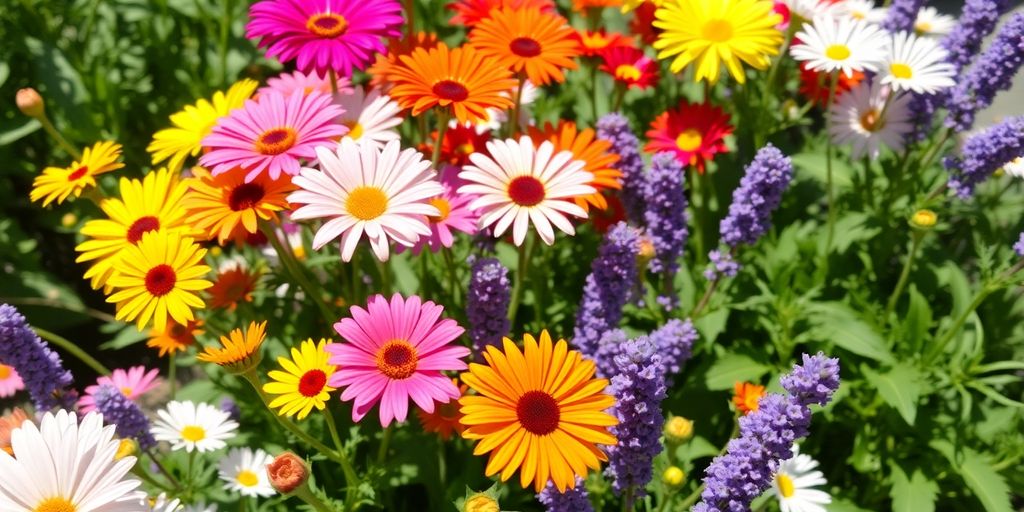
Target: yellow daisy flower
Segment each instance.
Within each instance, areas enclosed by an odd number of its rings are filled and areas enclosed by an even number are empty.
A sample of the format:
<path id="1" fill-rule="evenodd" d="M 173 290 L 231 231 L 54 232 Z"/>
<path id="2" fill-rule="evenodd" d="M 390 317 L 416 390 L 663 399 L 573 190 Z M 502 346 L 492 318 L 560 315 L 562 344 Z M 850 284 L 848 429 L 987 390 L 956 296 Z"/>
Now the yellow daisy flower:
<path id="1" fill-rule="evenodd" d="M 109 218 L 88 221 L 80 231 L 87 239 L 74 249 L 80 253 L 75 262 L 95 261 L 84 276 L 95 290 L 103 284 L 108 293 L 110 289 L 109 280 L 117 271 L 121 251 L 138 243 L 144 233 L 154 231 L 175 232 L 183 236 L 192 235 L 191 229 L 185 223 L 186 210 L 180 205 L 188 187 L 165 168 L 146 175 L 142 180 L 124 178 L 120 180 L 120 198 L 110 198 L 102 201 L 100 206 Z"/>
<path id="2" fill-rule="evenodd" d="M 76 160 L 69 166 L 64 168 L 48 167 L 40 175 L 35 178 L 30 196 L 31 201 L 41 201 L 45 207 L 55 200 L 59 204 L 72 194 L 77 198 L 86 187 L 96 187 L 95 176 L 103 173 L 122 168 L 124 164 L 117 161 L 121 154 L 121 145 L 110 141 L 103 141 L 85 149 L 81 161 Z"/>
<path id="3" fill-rule="evenodd" d="M 149 324 L 159 331 L 165 328 L 169 318 L 180 324 L 186 324 L 195 318 L 191 309 L 205 307 L 205 303 L 194 293 L 211 287 L 212 283 L 202 278 L 212 269 L 201 262 L 207 251 L 194 243 L 193 239 L 174 233 L 157 231 L 144 233 L 137 244 L 126 247 L 121 254 L 118 274 L 110 278 L 110 283 L 117 291 L 106 300 L 117 304 L 116 319 L 135 322 L 141 332 Z"/>
<path id="4" fill-rule="evenodd" d="M 770 65 L 770 56 L 778 54 L 784 35 L 775 26 L 781 22 L 781 15 L 772 12 L 773 4 L 771 0 L 666 0 L 657 10 L 654 26 L 663 30 L 653 45 L 659 52 L 657 58 L 665 59 L 675 56 L 670 66 L 672 72 L 677 73 L 693 62 L 697 62 L 696 81 L 706 80 L 713 85 L 718 81 L 721 63 L 725 65 L 735 80 L 741 84 L 745 82 L 744 63 L 762 71 Z"/>
<path id="5" fill-rule="evenodd" d="M 161 130 L 154 134 L 153 140 L 146 149 L 151 153 L 154 166 L 170 157 L 169 168 L 176 171 L 181 169 L 185 157 L 198 155 L 201 149 L 201 142 L 212 130 L 217 121 L 235 109 L 242 107 L 244 103 L 253 93 L 258 85 L 256 81 L 244 78 L 230 87 L 226 93 L 218 91 L 213 95 L 212 102 L 202 98 L 193 105 L 188 105 L 181 111 L 170 116 L 170 120 L 174 127 Z"/>
<path id="6" fill-rule="evenodd" d="M 256 367 L 261 359 L 260 348 L 265 338 L 267 321 L 261 323 L 251 322 L 244 334 L 242 329 L 233 329 L 228 336 L 220 336 L 221 347 L 208 347 L 196 357 L 202 361 L 214 363 L 233 373 L 242 373 Z"/>
<path id="7" fill-rule="evenodd" d="M 324 410 L 330 393 L 336 389 L 326 384 L 337 367 L 328 363 L 329 354 L 324 349 L 329 340 L 321 339 L 316 345 L 311 338 L 302 343 L 299 349 L 291 348 L 291 359 L 284 357 L 277 357 L 278 364 L 286 371 L 274 370 L 269 372 L 268 376 L 272 381 L 263 385 L 263 392 L 278 396 L 268 404 L 270 408 L 279 408 L 278 414 L 282 416 L 292 416 L 297 414 L 298 419 L 304 419 L 314 407 L 318 410 Z"/>

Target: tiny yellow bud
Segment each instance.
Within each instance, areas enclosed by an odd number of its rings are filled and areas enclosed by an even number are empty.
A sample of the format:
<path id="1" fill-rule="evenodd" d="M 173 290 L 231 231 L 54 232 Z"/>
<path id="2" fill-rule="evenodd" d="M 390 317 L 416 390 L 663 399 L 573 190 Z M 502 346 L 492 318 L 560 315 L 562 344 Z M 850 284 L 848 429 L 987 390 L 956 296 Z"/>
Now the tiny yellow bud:
<path id="1" fill-rule="evenodd" d="M 483 493 L 477 493 L 466 500 L 463 509 L 464 512 L 500 512 L 500 508 L 498 502 L 493 498 Z"/>
<path id="2" fill-rule="evenodd" d="M 652 240 L 647 237 L 641 237 L 639 242 L 638 259 L 640 268 L 644 268 L 648 262 L 654 258 L 656 254 L 655 248 Z"/>
<path id="3" fill-rule="evenodd" d="M 679 416 L 672 416 L 665 423 L 663 431 L 667 441 L 671 444 L 680 444 L 685 442 L 692 438 L 693 434 L 693 422 L 686 418 Z"/>
<path id="4" fill-rule="evenodd" d="M 24 88 L 17 91 L 16 96 L 16 104 L 19 109 L 24 115 L 35 118 L 43 117 L 45 105 L 43 99 L 35 89 L 31 88 Z"/>
<path id="5" fill-rule="evenodd" d="M 679 468 L 675 466 L 670 466 L 663 472 L 662 479 L 663 483 L 668 487 L 672 489 L 676 489 L 681 488 L 685 481 L 685 473 Z"/>
<path id="6" fill-rule="evenodd" d="M 999 167 L 1001 168 L 997 168 L 993 173 L 993 176 L 997 178 L 1002 177 L 1007 172 L 1005 168 L 1006 167 Z M 1018 160 L 1020 160 L 1019 157 Z"/>
<path id="7" fill-rule="evenodd" d="M 929 229 L 935 226 L 938 218 L 936 213 L 927 209 L 922 209 L 916 211 L 910 219 L 910 223 L 912 227 L 924 229 Z"/>
<path id="8" fill-rule="evenodd" d="M 70 228 L 76 225 L 78 221 L 77 216 L 73 213 L 69 212 L 62 216 L 61 221 L 62 226 L 66 228 Z"/>
<path id="9" fill-rule="evenodd" d="M 135 441 L 129 438 L 120 439 L 120 443 L 117 451 L 114 457 L 115 460 L 120 460 L 126 457 L 133 455 L 136 451 L 137 447 Z"/>
<path id="10" fill-rule="evenodd" d="M 223 250 L 218 246 L 214 246 L 209 249 L 209 254 L 214 257 L 219 257 L 223 252 Z"/>

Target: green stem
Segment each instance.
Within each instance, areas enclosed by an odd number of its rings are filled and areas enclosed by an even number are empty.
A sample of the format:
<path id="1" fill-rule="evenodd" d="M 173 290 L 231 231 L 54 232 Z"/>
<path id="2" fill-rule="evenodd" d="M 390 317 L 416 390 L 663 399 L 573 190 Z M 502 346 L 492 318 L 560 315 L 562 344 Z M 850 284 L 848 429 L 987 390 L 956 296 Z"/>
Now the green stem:
<path id="1" fill-rule="evenodd" d="M 311 491 L 308 482 L 293 491 L 293 495 L 312 507 L 318 512 L 333 512 L 331 508 L 327 505 Z M 346 510 L 352 510 L 351 506 L 346 501 Z"/>
<path id="2" fill-rule="evenodd" d="M 431 167 L 436 170 L 439 162 L 443 138 L 447 130 L 450 116 L 449 111 L 445 108 L 443 108 L 438 111 L 437 118 L 437 139 L 432 151 L 431 162 Z"/>
<path id="3" fill-rule="evenodd" d="M 971 303 L 957 318 L 952 326 L 947 331 L 932 347 L 925 357 L 925 361 L 928 365 L 934 362 L 935 358 L 942 354 L 946 346 L 961 329 L 969 317 L 986 298 L 997 289 L 987 283 L 975 296 Z"/>
<path id="4" fill-rule="evenodd" d="M 330 434 L 335 445 L 336 450 L 340 453 L 344 451 L 344 448 L 338 432 L 337 427 L 333 415 L 326 406 L 322 411 L 327 423 Z"/>
<path id="5" fill-rule="evenodd" d="M 711 281 L 704 294 L 691 313 L 690 318 L 696 319 L 703 310 L 706 307 L 714 293 L 720 281 L 720 277 L 716 274 L 715 278 Z"/>
<path id="6" fill-rule="evenodd" d="M 132 473 L 139 477 L 150 485 L 158 488 L 164 491 L 174 491 L 175 489 L 168 485 L 158 481 L 153 478 L 137 464 L 131 469 Z"/>
<path id="7" fill-rule="evenodd" d="M 900 296 L 906 285 L 913 262 L 917 254 L 919 247 L 924 235 L 924 231 L 914 230 L 912 234 L 912 238 L 911 247 L 897 283 L 887 303 L 883 319 L 888 319 L 891 314 L 894 310 Z"/>
<path id="8" fill-rule="evenodd" d="M 173 350 L 169 356 L 168 381 L 170 389 L 169 390 L 170 398 L 172 401 L 175 399 L 177 387 L 176 374 L 176 354 Z"/>
<path id="9" fill-rule="evenodd" d="M 782 46 L 779 52 L 778 58 L 773 61 L 771 69 L 770 69 L 767 77 L 765 97 L 770 95 L 773 88 L 778 70 L 782 61 L 787 58 L 788 50 L 796 30 L 796 23 L 790 23 L 785 35 L 785 38 Z"/>
<path id="10" fill-rule="evenodd" d="M 152 452 L 151 450 L 145 450 L 143 451 L 157 467 L 160 473 L 164 475 L 173 486 L 176 490 L 182 488 L 180 482 L 176 479 L 172 475 Z"/>
<path id="11" fill-rule="evenodd" d="M 634 486 L 630 486 L 625 489 L 622 504 L 622 512 L 630 512 L 635 510 L 634 503 Z"/>
<path id="12" fill-rule="evenodd" d="M 450 288 L 450 292 L 453 302 L 453 306 L 458 307 L 458 303 L 462 302 L 458 300 L 458 292 L 461 290 L 457 276 L 455 262 L 454 264 L 453 250 L 451 247 L 442 249 L 443 256 L 446 266 L 448 274 Z"/>
<path id="13" fill-rule="evenodd" d="M 515 137 L 518 128 L 518 124 L 521 108 L 522 94 L 526 77 L 524 73 L 520 73 L 518 80 L 518 84 L 515 95 L 512 116 L 509 125 L 509 137 Z M 440 145 L 440 135 L 439 133 L 438 145 Z"/>
<path id="14" fill-rule="evenodd" d="M 407 39 L 412 40 L 415 35 L 415 0 L 405 0 L 404 7 L 406 18 Z"/>
<path id="15" fill-rule="evenodd" d="M 831 135 L 832 117 L 830 114 L 831 107 L 834 101 L 838 78 L 839 71 L 833 71 L 831 76 L 828 102 L 825 110 L 826 124 L 825 134 L 826 138 L 826 168 L 827 174 L 826 181 L 828 209 L 827 226 L 827 236 L 824 254 L 826 263 L 833 244 L 836 209 L 834 191 L 832 163 L 833 151 L 833 145 Z"/>
<path id="16" fill-rule="evenodd" d="M 391 293 L 391 281 L 390 270 L 387 264 L 374 258 L 374 260 L 381 278 L 381 287 L 382 293 L 389 296 Z"/>
<path id="17" fill-rule="evenodd" d="M 519 253 L 517 269 L 513 279 L 513 285 L 508 313 L 510 322 L 514 327 L 517 314 L 523 293 L 523 284 L 524 276 L 527 270 L 532 249 L 532 237 L 530 237 L 519 246 Z"/>
<path id="18" fill-rule="evenodd" d="M 328 71 L 330 86 L 332 92 L 332 96 L 337 95 L 339 91 L 337 85 L 337 77 L 335 72 L 333 68 L 329 68 Z"/>
<path id="19" fill-rule="evenodd" d="M 86 315 L 98 320 L 109 323 L 118 322 L 116 317 L 107 313 L 81 305 L 74 305 L 63 302 L 59 300 L 34 297 L 0 297 L 0 303 L 5 303 L 13 305 L 21 305 L 38 306 L 71 311 Z"/>
<path id="20" fill-rule="evenodd" d="M 612 111 L 614 112 L 618 112 L 622 105 L 627 89 L 625 85 L 621 83 L 617 83 L 615 87 L 615 94 L 613 102 Z"/>
<path id="21" fill-rule="evenodd" d="M 65 139 L 54 126 L 49 119 L 47 115 L 44 113 L 37 118 L 46 132 L 67 152 L 78 161 L 82 161 L 82 153 Z"/>
<path id="22" fill-rule="evenodd" d="M 87 365 L 99 374 L 105 376 L 110 375 L 111 371 L 79 347 L 68 340 L 54 333 L 38 327 L 33 327 L 33 330 L 43 339 L 57 346 L 61 349 L 71 354 Z"/>
<path id="23" fill-rule="evenodd" d="M 230 28 L 233 21 L 232 13 L 233 9 L 233 0 L 223 0 L 224 9 L 222 15 L 220 31 L 219 60 L 221 76 L 221 85 L 227 88 L 228 80 L 227 59 Z"/>
<path id="24" fill-rule="evenodd" d="M 194 475 L 193 471 L 197 450 L 193 450 L 188 453 L 186 476 L 187 486 L 189 494 L 191 494 L 194 487 Z"/>
<path id="25" fill-rule="evenodd" d="M 277 253 L 282 264 L 294 279 L 321 311 L 329 326 L 337 320 L 336 315 L 332 314 L 330 309 L 324 301 L 319 289 L 315 287 L 302 270 L 290 248 L 285 248 L 281 242 L 275 230 L 271 224 L 260 222 L 260 228 Z"/>
<path id="26" fill-rule="evenodd" d="M 381 442 L 378 450 L 377 457 L 377 465 L 383 465 L 386 458 L 389 445 L 393 430 L 393 426 L 389 425 L 383 430 Z"/>

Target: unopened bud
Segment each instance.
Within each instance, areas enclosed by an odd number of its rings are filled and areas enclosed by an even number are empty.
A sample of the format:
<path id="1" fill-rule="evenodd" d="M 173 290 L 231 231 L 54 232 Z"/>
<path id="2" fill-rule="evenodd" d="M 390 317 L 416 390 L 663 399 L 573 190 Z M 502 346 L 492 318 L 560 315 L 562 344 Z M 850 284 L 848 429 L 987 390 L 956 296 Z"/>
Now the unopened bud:
<path id="1" fill-rule="evenodd" d="M 114 460 L 120 460 L 126 457 L 134 455 L 137 450 L 137 444 L 133 439 L 125 438 L 121 439 L 116 454 L 115 452 Z"/>
<path id="2" fill-rule="evenodd" d="M 73 213 L 69 212 L 62 216 L 61 221 L 62 226 L 66 228 L 70 228 L 76 225 L 78 221 L 77 216 Z"/>
<path id="3" fill-rule="evenodd" d="M 667 420 L 664 426 L 663 431 L 667 441 L 671 444 L 681 444 L 691 439 L 693 435 L 693 422 L 686 418 L 679 416 L 673 416 Z"/>
<path id="4" fill-rule="evenodd" d="M 652 240 L 645 236 L 640 238 L 639 243 L 638 258 L 639 268 L 645 268 L 648 262 L 649 262 L 656 256 L 656 251 Z"/>
<path id="5" fill-rule="evenodd" d="M 669 488 L 675 490 L 681 488 L 685 481 L 685 473 L 679 468 L 675 466 L 670 466 L 662 473 L 662 482 Z"/>
<path id="6" fill-rule="evenodd" d="M 500 508 L 498 502 L 490 496 L 484 493 L 477 493 L 466 500 L 463 508 L 463 512 L 500 512 Z"/>
<path id="7" fill-rule="evenodd" d="M 291 493 L 306 483 L 310 473 L 309 469 L 304 460 L 291 452 L 284 452 L 276 457 L 271 463 L 267 465 L 267 471 L 271 485 L 275 490 L 284 495 Z"/>
<path id="8" fill-rule="evenodd" d="M 18 108 L 24 115 L 35 118 L 43 117 L 44 113 L 44 100 L 34 88 L 24 88 L 17 91 L 16 96 L 16 103 Z"/>
<path id="9" fill-rule="evenodd" d="M 915 212 L 911 218 L 910 221 L 911 226 L 920 229 L 929 229 L 935 226 L 937 222 L 937 214 L 931 210 L 925 209 L 920 209 Z"/>

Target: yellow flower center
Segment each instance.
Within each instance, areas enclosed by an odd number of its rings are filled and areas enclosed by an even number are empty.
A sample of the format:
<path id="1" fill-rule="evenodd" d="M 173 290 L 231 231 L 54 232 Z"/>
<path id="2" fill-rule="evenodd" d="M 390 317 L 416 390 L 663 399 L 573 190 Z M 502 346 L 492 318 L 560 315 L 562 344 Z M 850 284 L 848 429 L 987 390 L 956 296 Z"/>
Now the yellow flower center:
<path id="1" fill-rule="evenodd" d="M 830 60 L 842 61 L 850 57 L 851 53 L 849 47 L 843 44 L 833 44 L 826 49 L 825 54 Z"/>
<path id="2" fill-rule="evenodd" d="M 206 430 L 199 426 L 193 425 L 187 425 L 181 430 L 180 434 L 183 439 L 190 442 L 199 442 L 206 438 Z"/>
<path id="3" fill-rule="evenodd" d="M 464 155 L 468 155 L 474 152 L 476 147 L 471 143 L 467 142 L 457 146 L 456 151 L 460 154 Z"/>
<path id="4" fill-rule="evenodd" d="M 126 438 L 120 440 L 117 452 L 115 453 L 114 460 L 120 460 L 135 453 L 136 446 L 135 442 L 130 439 Z"/>
<path id="5" fill-rule="evenodd" d="M 500 512 L 499 504 L 492 498 L 484 494 L 479 493 L 466 500 L 463 511 L 468 512 Z"/>
<path id="6" fill-rule="evenodd" d="M 900 63 L 893 63 L 890 67 L 890 71 L 894 77 L 901 79 L 909 79 L 913 77 L 913 72 L 910 66 Z"/>
<path id="7" fill-rule="evenodd" d="M 62 497 L 52 497 L 54 498 L 49 498 L 41 502 L 32 512 L 76 512 L 77 508 L 76 506 L 66 499 Z"/>
<path id="8" fill-rule="evenodd" d="M 354 140 L 358 140 L 362 135 L 364 130 L 360 123 L 356 119 L 351 121 L 347 121 L 342 123 L 349 128 L 349 132 L 346 135 Z"/>
<path id="9" fill-rule="evenodd" d="M 927 33 L 931 31 L 933 27 L 931 23 L 924 21 L 920 21 L 915 24 L 915 31 L 919 33 Z"/>
<path id="10" fill-rule="evenodd" d="M 854 19 L 860 20 L 864 20 L 866 17 L 866 13 L 862 11 L 850 11 L 850 16 Z"/>
<path id="11" fill-rule="evenodd" d="M 122 387 L 120 390 L 124 396 L 129 397 L 130 397 L 133 391 L 134 390 L 130 387 Z"/>
<path id="12" fill-rule="evenodd" d="M 238 473 L 236 478 L 237 482 L 241 485 L 245 487 L 255 487 L 258 483 L 258 479 L 257 475 L 253 472 L 248 470 L 243 470 Z"/>
<path id="13" fill-rule="evenodd" d="M 350 214 L 360 220 L 367 221 L 377 218 L 384 214 L 388 205 L 388 199 L 384 192 L 379 188 L 375 186 L 361 186 L 353 190 L 349 195 L 345 202 L 345 208 Z"/>
<path id="14" fill-rule="evenodd" d="M 438 209 L 440 213 L 438 216 L 428 216 L 428 220 L 433 223 L 438 223 L 447 219 L 451 211 L 451 205 L 444 197 L 434 197 L 427 202 Z"/>
<path id="15" fill-rule="evenodd" d="M 12 375 L 12 367 L 0 364 L 0 380 L 4 380 L 8 378 Z"/>
<path id="16" fill-rule="evenodd" d="M 730 21 L 723 19 L 713 19 L 708 21 L 703 25 L 701 33 L 703 38 L 709 41 L 721 43 L 730 40 L 733 35 L 733 26 Z"/>
<path id="17" fill-rule="evenodd" d="M 878 110 L 873 108 L 860 116 L 860 123 L 863 129 L 869 132 L 875 132 L 881 130 L 885 124 L 884 120 L 881 116 L 881 114 Z"/>
<path id="18" fill-rule="evenodd" d="M 341 15 L 333 13 L 321 13 L 311 16 L 306 23 L 306 28 L 313 34 L 323 38 L 334 38 L 341 35 L 347 30 L 348 24 L 347 20 Z"/>
<path id="19" fill-rule="evenodd" d="M 639 80 L 642 74 L 640 70 L 636 66 L 629 64 L 622 64 L 617 67 L 614 72 L 615 78 L 626 81 L 634 81 Z"/>
<path id="20" fill-rule="evenodd" d="M 680 133 L 676 140 L 676 144 L 679 149 L 683 151 L 693 151 L 702 145 L 702 136 L 700 132 L 691 128 Z"/>
<path id="21" fill-rule="evenodd" d="M 781 473 L 776 475 L 776 482 L 779 489 L 779 492 L 783 498 L 791 498 L 794 494 L 794 484 L 791 478 L 787 475 Z"/>
<path id="22" fill-rule="evenodd" d="M 272 128 L 264 132 L 258 137 L 255 143 L 255 150 L 259 153 L 265 155 L 277 155 L 285 152 L 294 146 L 297 138 L 297 132 L 293 129 L 289 127 Z"/>

